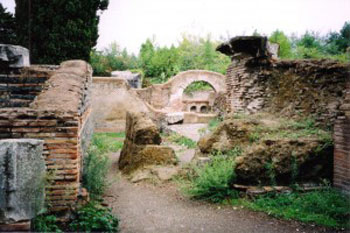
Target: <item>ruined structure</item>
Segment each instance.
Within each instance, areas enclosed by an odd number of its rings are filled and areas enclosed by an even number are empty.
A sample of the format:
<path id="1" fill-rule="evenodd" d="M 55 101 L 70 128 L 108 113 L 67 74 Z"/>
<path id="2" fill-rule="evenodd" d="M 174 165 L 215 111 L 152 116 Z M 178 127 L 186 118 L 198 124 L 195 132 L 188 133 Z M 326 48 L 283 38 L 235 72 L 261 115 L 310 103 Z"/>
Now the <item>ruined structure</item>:
<path id="1" fill-rule="evenodd" d="M 130 86 L 130 87 L 135 88 L 141 88 L 142 86 L 142 77 L 140 73 L 131 73 L 133 72 L 126 70 L 128 71 L 113 71 L 111 74 L 112 77 L 117 77 L 117 78 L 125 80 Z"/>
<path id="2" fill-rule="evenodd" d="M 29 221 L 37 215 L 44 207 L 44 200 L 45 170 L 45 161 L 42 154 L 43 150 L 43 141 L 32 139 L 9 139 L 5 140 L 0 140 L 0 231 L 6 231 L 6 226 L 19 222 L 28 226 L 30 225 Z"/>
<path id="3" fill-rule="evenodd" d="M 229 41 L 220 45 L 217 50 L 231 57 L 232 63 L 227 70 L 226 85 L 227 90 L 225 103 L 227 112 L 244 112 L 248 113 L 267 112 L 295 118 L 306 117 L 311 117 L 317 120 L 321 125 L 333 127 L 338 116 L 344 116 L 347 112 L 347 105 L 345 101 L 345 93 L 349 91 L 349 86 L 345 83 L 349 82 L 349 64 L 344 64 L 329 60 L 273 60 L 270 53 L 267 48 L 267 38 L 263 37 L 235 37 Z M 338 119 L 335 129 L 335 148 L 340 148 L 335 150 L 335 164 L 345 163 L 349 165 L 350 159 L 349 154 L 344 146 L 350 144 L 347 134 L 347 128 L 348 118 L 342 117 Z M 336 186 L 349 190 L 350 186 L 349 180 L 344 177 L 349 171 L 349 167 L 343 167 L 339 170 L 339 165 L 335 165 L 334 170 L 335 175 L 334 180 Z"/>
<path id="4" fill-rule="evenodd" d="M 171 165 L 176 164 L 176 158 L 174 150 L 169 147 L 160 145 L 161 143 L 161 139 L 159 129 L 145 113 L 139 113 L 127 112 L 126 129 L 126 136 L 123 148 L 120 155 L 119 164 L 119 168 L 126 173 L 131 173 L 138 169 L 141 169 L 148 165 Z"/>
<path id="5" fill-rule="evenodd" d="M 1 100 L 0 117 L 0 139 L 30 138 L 43 140 L 43 154 L 47 171 L 51 178 L 46 188 L 46 198 L 52 211 L 68 210 L 75 204 L 79 193 L 83 154 L 87 147 L 92 130 L 92 121 L 90 117 L 90 89 L 92 70 L 88 63 L 78 60 L 62 62 L 59 67 L 41 66 L 32 66 L 25 68 L 13 68 L 9 66 L 1 69 L 0 81 L 1 85 L 0 92 Z"/>
<path id="6" fill-rule="evenodd" d="M 137 90 L 137 92 L 140 98 L 156 109 L 168 112 L 180 112 L 187 109 L 191 109 L 192 106 L 188 106 L 184 103 L 182 98 L 184 90 L 192 83 L 198 81 L 202 81 L 206 82 L 212 86 L 216 93 L 218 95 L 225 92 L 226 88 L 225 81 L 225 77 L 221 74 L 209 71 L 199 70 L 191 70 L 189 71 L 182 72 L 175 76 L 170 79 L 166 83 L 162 84 L 155 84 L 145 89 Z M 193 106 L 197 106 L 195 102 Z"/>
<path id="7" fill-rule="evenodd" d="M 146 106 L 143 101 L 139 99 L 136 93 L 130 87 L 126 80 L 120 78 L 112 77 L 93 77 L 92 88 L 92 114 L 94 121 L 95 127 L 95 131 L 100 132 L 121 132 L 125 130 L 125 126 L 126 114 L 127 111 L 136 111 L 147 112 L 148 110 Z"/>

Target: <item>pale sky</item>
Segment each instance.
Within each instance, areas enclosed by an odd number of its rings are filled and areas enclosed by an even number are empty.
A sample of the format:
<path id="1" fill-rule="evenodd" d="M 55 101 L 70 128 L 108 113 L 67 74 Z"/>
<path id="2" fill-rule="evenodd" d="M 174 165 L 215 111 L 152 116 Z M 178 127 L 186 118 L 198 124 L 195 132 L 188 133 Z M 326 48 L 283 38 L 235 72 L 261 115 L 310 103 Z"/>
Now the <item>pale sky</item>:
<path id="1" fill-rule="evenodd" d="M 155 36 L 156 41 L 160 46 L 175 44 L 180 40 L 183 33 L 205 36 L 210 33 L 213 39 L 238 35 L 250 35 L 255 29 L 260 33 L 269 34 L 276 29 L 282 30 L 288 34 L 294 33 L 301 35 L 307 30 L 315 31 L 325 34 L 330 31 L 339 31 L 343 25 L 345 21 L 350 21 L 350 0 L 110 0 L 109 8 L 102 13 L 99 28 L 100 37 L 96 48 L 101 49 L 115 41 L 122 47 L 126 47 L 129 52 L 138 53 L 141 44 L 148 38 Z M 0 0 L 3 5 L 13 12 L 14 0 Z"/>

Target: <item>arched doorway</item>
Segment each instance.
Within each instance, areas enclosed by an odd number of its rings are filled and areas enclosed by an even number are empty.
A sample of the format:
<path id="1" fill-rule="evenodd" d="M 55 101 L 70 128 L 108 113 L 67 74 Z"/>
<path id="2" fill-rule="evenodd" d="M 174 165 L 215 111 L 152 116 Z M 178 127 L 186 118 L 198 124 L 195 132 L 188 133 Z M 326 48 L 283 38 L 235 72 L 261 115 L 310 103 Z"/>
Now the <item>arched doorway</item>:
<path id="1" fill-rule="evenodd" d="M 216 91 L 213 86 L 209 83 L 205 81 L 193 81 L 186 87 L 185 87 L 182 95 L 183 111 L 186 111 L 200 113 L 205 114 L 203 113 L 208 113 L 212 106 L 216 97 Z"/>

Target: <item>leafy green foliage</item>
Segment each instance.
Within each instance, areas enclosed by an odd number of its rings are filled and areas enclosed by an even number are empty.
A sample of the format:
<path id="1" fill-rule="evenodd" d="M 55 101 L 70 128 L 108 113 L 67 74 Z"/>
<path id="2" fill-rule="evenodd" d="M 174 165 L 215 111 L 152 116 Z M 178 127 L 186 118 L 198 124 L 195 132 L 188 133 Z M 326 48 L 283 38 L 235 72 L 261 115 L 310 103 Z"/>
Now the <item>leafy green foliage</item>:
<path id="1" fill-rule="evenodd" d="M 90 56 L 90 51 L 96 44 L 98 37 L 98 29 L 99 17 L 98 12 L 107 9 L 108 4 L 108 0 L 50 0 L 39 0 L 31 1 L 30 10 L 28 10 L 29 6 L 29 1 L 25 0 L 16 0 L 16 11 L 15 15 L 17 28 L 16 32 L 19 44 L 31 50 L 31 62 L 38 64 L 58 64 L 63 61 L 71 59 L 82 59 L 88 61 Z"/>
<path id="2" fill-rule="evenodd" d="M 287 58 L 291 57 L 292 53 L 291 47 L 291 43 L 287 36 L 281 31 L 277 30 L 272 33 L 273 34 L 269 37 L 269 41 L 273 43 L 278 43 L 280 47 L 279 50 L 279 54 L 278 54 L 280 58 Z"/>
<path id="3" fill-rule="evenodd" d="M 111 152 L 115 152 L 121 149 L 123 145 L 123 143 L 115 139 L 117 138 L 121 138 L 126 134 L 122 133 L 96 133 L 93 137 L 91 145 L 89 149 L 88 154 L 84 160 L 83 180 L 83 184 L 87 189 L 90 193 L 93 198 L 97 198 L 102 195 L 106 188 L 107 184 L 106 178 L 110 165 L 110 161 L 107 153 Z"/>
<path id="4" fill-rule="evenodd" d="M 76 213 L 76 219 L 70 223 L 69 228 L 77 232 L 118 232 L 119 220 L 113 216 L 110 209 L 105 208 L 94 202 L 91 202 L 79 209 Z"/>
<path id="5" fill-rule="evenodd" d="M 214 90 L 212 86 L 208 83 L 204 81 L 197 81 L 193 82 L 188 86 L 185 88 L 184 93 L 188 95 L 190 95 L 194 92 L 199 91 L 210 91 Z"/>
<path id="6" fill-rule="evenodd" d="M 350 202 L 348 197 L 340 192 L 330 188 L 324 190 L 305 193 L 275 194 L 259 197 L 251 202 L 246 202 L 246 206 L 254 210 L 266 212 L 270 215 L 277 217 L 288 219 L 295 219 L 304 222 L 311 222 L 322 225 L 340 228 L 342 227 L 349 228 L 350 226 L 349 218 L 350 214 Z"/>
<path id="7" fill-rule="evenodd" d="M 6 11 L 6 8 L 3 7 L 1 3 L 0 4 L 0 43 L 9 44 L 16 44 L 17 41 L 16 40 L 15 28 L 16 28 L 15 22 L 15 18 L 14 17 L 11 13 Z"/>
<path id="8" fill-rule="evenodd" d="M 115 41 L 109 45 L 109 47 L 101 51 L 92 50 L 90 56 L 90 63 L 94 70 L 94 75 L 99 76 L 110 76 L 112 71 L 117 70 L 123 71 L 124 70 L 134 70 L 139 66 L 139 62 L 134 54 L 129 55 L 126 49 L 121 49 L 119 45 Z"/>
<path id="9" fill-rule="evenodd" d="M 59 233 L 63 232 L 60 228 L 58 224 L 56 216 L 52 215 L 39 215 L 33 219 L 33 228 L 35 232 L 54 232 Z"/>
<path id="10" fill-rule="evenodd" d="M 196 166 L 193 167 L 193 174 L 189 177 L 189 181 L 184 183 L 182 189 L 184 193 L 194 198 L 198 199 L 209 200 L 213 202 L 219 202 L 226 198 L 231 197 L 237 197 L 238 193 L 230 187 L 234 181 L 236 176 L 234 172 L 234 162 L 233 158 L 228 158 L 222 155 L 220 156 L 212 156 L 211 161 L 205 164 Z"/>

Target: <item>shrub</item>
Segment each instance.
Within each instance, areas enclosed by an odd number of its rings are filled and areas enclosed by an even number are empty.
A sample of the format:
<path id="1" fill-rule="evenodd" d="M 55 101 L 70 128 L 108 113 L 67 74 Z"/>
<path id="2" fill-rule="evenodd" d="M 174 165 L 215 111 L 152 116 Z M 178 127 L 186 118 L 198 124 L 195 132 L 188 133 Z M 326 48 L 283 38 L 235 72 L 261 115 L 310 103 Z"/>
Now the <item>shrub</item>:
<path id="1" fill-rule="evenodd" d="M 222 156 L 212 156 L 211 161 L 201 166 L 195 166 L 193 175 L 189 177 L 189 182 L 184 184 L 182 189 L 185 193 L 191 197 L 198 199 L 209 200 L 213 202 L 219 202 L 223 200 L 228 197 L 237 197 L 237 192 L 232 189 L 231 185 L 235 179 L 236 176 L 234 172 L 234 163 L 233 159 Z"/>
<path id="2" fill-rule="evenodd" d="M 57 219 L 56 216 L 52 215 L 39 215 L 33 219 L 33 230 L 36 232 L 52 232 L 61 233 L 62 231 L 59 227 L 57 223 Z"/>
<path id="3" fill-rule="evenodd" d="M 94 202 L 91 202 L 76 211 L 76 219 L 72 221 L 69 225 L 69 229 L 79 232 L 117 232 L 118 230 L 119 220 L 111 214 L 111 209 L 105 208 Z"/>

